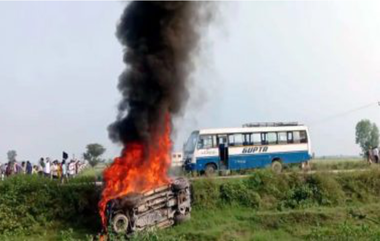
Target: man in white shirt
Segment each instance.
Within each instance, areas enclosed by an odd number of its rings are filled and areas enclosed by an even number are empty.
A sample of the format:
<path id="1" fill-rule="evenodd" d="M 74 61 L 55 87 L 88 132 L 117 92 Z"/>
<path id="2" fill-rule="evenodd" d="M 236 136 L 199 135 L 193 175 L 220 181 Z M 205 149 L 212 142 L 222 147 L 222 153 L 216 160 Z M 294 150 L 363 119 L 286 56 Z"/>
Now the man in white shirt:
<path id="1" fill-rule="evenodd" d="M 75 163 L 72 159 L 69 163 L 68 168 L 68 173 L 69 177 L 73 177 L 75 174 Z"/>
<path id="2" fill-rule="evenodd" d="M 3 181 L 5 177 L 6 168 L 6 164 L 0 164 L 0 168 L 1 180 Z"/>
<path id="3" fill-rule="evenodd" d="M 46 177 L 51 177 L 51 165 L 50 158 L 46 158 L 44 169 L 44 173 Z"/>

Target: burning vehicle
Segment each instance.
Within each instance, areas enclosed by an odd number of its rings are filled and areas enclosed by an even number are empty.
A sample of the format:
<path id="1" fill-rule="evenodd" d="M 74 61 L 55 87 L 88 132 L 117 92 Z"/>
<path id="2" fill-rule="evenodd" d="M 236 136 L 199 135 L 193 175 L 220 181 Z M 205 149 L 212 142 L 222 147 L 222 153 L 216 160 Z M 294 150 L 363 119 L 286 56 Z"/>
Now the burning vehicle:
<path id="1" fill-rule="evenodd" d="M 116 29 L 116 35 L 123 47 L 125 69 L 120 75 L 118 85 L 122 98 L 118 105 L 116 120 L 108 128 L 109 137 L 112 141 L 123 146 L 121 153 L 103 172 L 104 185 L 98 206 L 104 232 L 110 227 L 116 232 L 129 234 L 135 231 L 142 230 L 152 227 L 166 227 L 184 221 L 190 217 L 190 190 L 188 180 L 181 178 L 172 180 L 167 174 L 171 165 L 171 154 L 173 143 L 171 139 L 174 126 L 173 119 L 182 115 L 187 100 L 190 94 L 189 87 L 191 83 L 194 66 L 195 56 L 198 51 L 201 25 L 209 19 L 204 3 L 194 2 L 157 2 L 131 1 L 125 8 Z"/>
<path id="2" fill-rule="evenodd" d="M 190 218 L 190 213 L 191 209 L 190 202 L 190 186 L 188 181 L 183 178 L 176 178 L 169 184 L 141 193 L 131 193 L 121 197 L 111 200 L 107 203 L 106 214 L 109 225 L 113 231 L 119 234 L 130 234 L 136 231 L 140 231 L 154 227 L 163 228 L 184 222 Z"/>

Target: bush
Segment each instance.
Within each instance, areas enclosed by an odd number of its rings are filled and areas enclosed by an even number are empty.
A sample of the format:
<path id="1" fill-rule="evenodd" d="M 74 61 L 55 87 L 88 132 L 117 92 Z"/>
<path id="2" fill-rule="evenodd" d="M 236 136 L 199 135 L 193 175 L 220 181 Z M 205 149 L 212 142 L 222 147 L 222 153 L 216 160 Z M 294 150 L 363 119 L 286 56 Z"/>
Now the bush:
<path id="1" fill-rule="evenodd" d="M 252 174 L 249 178 L 237 180 L 221 180 L 218 182 L 207 179 L 197 180 L 194 184 L 194 193 L 193 200 L 197 208 L 208 207 L 206 208 L 214 207 L 221 204 L 231 204 L 263 209 L 291 209 L 304 208 L 314 206 L 336 206 L 352 202 L 371 203 L 379 200 L 380 180 L 380 171 L 378 170 L 357 173 L 331 174 L 315 174 L 309 175 L 296 173 L 276 174 L 269 170 L 258 170 Z"/>
<path id="2" fill-rule="evenodd" d="M 219 202 L 220 197 L 219 186 L 214 180 L 210 179 L 204 179 L 206 180 L 202 180 L 194 181 L 192 185 L 192 193 L 193 207 L 198 208 L 216 208 Z"/>
<path id="3" fill-rule="evenodd" d="M 97 210 L 97 204 L 99 195 L 94 185 L 87 182 L 62 185 L 56 181 L 37 176 L 22 175 L 19 175 L 8 178 L 0 184 L 0 221 L 0 233 L 13 233 L 21 230 L 26 234 L 36 226 L 45 226 L 52 221 L 67 222 L 73 222 L 77 223 L 80 221 L 84 222 L 90 219 L 92 223 L 98 223 Z"/>
<path id="4" fill-rule="evenodd" d="M 276 174 L 268 170 L 260 170 L 253 173 L 249 178 L 241 179 L 225 179 L 221 180 L 205 179 L 196 180 L 192 182 L 192 206 L 196 209 L 215 209 L 230 205 L 240 206 L 263 210 L 274 209 L 296 209 L 313 206 L 336 206 L 353 202 L 364 203 L 374 203 L 380 200 L 379 192 L 380 188 L 380 170 L 375 170 L 357 173 L 331 174 L 316 174 L 308 175 L 296 173 Z M 97 207 L 100 191 L 93 185 L 94 177 L 87 177 L 72 179 L 67 184 L 63 185 L 56 181 L 36 176 L 21 175 L 11 177 L 0 183 L 0 234 L 16 234 L 20 232 L 27 234 L 59 223 L 66 231 L 61 234 L 62 239 L 68 239 L 72 232 L 66 227 L 90 227 L 95 231 L 101 230 Z M 154 233 L 149 238 L 155 237 Z"/>
<path id="5" fill-rule="evenodd" d="M 313 197 L 318 205 L 330 206 L 335 205 L 342 204 L 345 200 L 345 195 L 343 191 L 341 186 L 333 176 L 329 175 L 320 175 L 316 175 L 308 176 L 307 181 L 308 184 L 313 187 Z"/>
<path id="6" fill-rule="evenodd" d="M 228 182 L 230 183 L 225 183 L 221 185 L 220 190 L 220 196 L 221 200 L 228 204 L 238 204 L 244 206 L 255 208 L 258 208 L 260 205 L 260 201 L 261 199 L 258 193 L 247 187 L 244 182 Z"/>

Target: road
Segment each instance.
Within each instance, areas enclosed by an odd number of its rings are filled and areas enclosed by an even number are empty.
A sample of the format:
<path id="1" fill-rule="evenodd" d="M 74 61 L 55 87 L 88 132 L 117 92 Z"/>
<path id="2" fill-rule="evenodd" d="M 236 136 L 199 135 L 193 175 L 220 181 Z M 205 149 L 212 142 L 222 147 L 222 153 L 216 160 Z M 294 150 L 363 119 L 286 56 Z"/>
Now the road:
<path id="1" fill-rule="evenodd" d="M 297 172 L 300 174 L 304 174 L 309 175 L 317 173 L 334 173 L 332 174 L 347 173 L 358 172 L 367 171 L 371 169 L 350 169 L 348 170 L 334 170 L 316 171 L 316 170 L 304 172 Z M 219 176 L 215 176 L 205 177 L 207 176 L 190 177 L 189 180 L 196 180 L 208 178 L 211 179 L 229 179 L 242 178 L 246 178 L 252 175 L 252 172 L 251 174 L 241 175 L 233 175 Z"/>

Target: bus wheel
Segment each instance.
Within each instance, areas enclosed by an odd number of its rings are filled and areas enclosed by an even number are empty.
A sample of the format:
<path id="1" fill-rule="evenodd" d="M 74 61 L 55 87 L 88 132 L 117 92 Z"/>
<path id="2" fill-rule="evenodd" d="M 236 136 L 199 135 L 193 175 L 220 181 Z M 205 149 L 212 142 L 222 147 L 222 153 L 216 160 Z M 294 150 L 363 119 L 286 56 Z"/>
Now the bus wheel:
<path id="1" fill-rule="evenodd" d="M 282 164 L 280 160 L 275 160 L 274 162 L 273 160 L 271 167 L 273 172 L 274 171 L 276 173 L 281 173 L 281 172 L 283 168 Z"/>
<path id="2" fill-rule="evenodd" d="M 205 172 L 206 176 L 210 176 L 216 173 L 216 170 L 217 168 L 215 164 L 207 164 L 205 168 Z"/>

